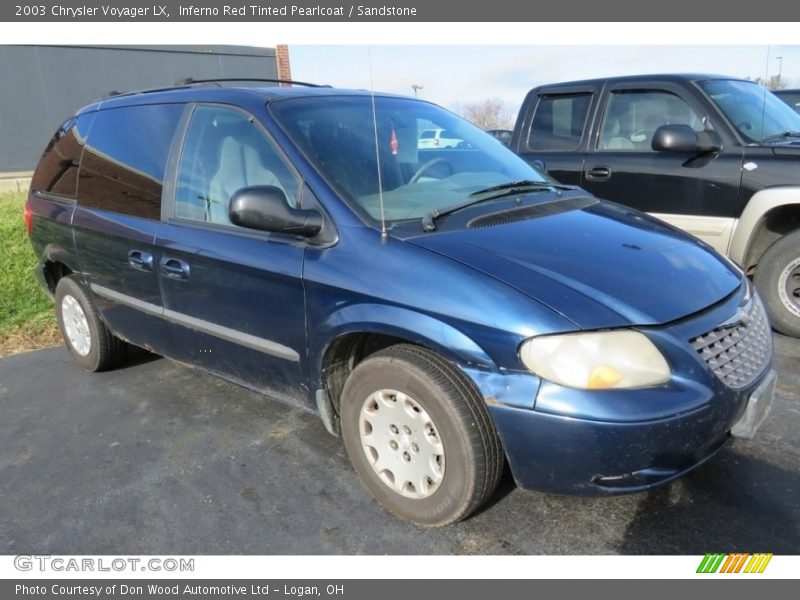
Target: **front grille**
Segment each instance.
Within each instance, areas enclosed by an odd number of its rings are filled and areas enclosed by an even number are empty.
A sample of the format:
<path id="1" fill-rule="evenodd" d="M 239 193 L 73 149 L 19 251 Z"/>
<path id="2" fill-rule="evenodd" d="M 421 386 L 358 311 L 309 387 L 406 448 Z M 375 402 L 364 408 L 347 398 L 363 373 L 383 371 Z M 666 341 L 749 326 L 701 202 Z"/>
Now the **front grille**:
<path id="1" fill-rule="evenodd" d="M 705 334 L 696 337 L 690 342 L 719 379 L 729 387 L 735 389 L 747 386 L 763 371 L 769 359 L 772 349 L 771 329 L 763 305 L 755 293 L 749 312 L 745 312 L 742 319 L 730 325 L 720 326 Z"/>

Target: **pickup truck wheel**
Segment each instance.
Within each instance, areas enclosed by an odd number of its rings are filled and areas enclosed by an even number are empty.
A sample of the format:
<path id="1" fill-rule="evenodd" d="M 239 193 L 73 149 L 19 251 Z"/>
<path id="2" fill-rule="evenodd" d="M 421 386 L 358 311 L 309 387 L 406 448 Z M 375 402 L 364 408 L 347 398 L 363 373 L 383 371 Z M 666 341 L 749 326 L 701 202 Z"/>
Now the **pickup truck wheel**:
<path id="1" fill-rule="evenodd" d="M 788 336 L 800 337 L 800 231 L 796 231 L 779 239 L 768 248 L 760 259 L 756 269 L 754 281 L 765 302 L 773 327 L 778 331 Z"/>
<path id="2" fill-rule="evenodd" d="M 57 283 L 55 295 L 55 305 L 60 331 L 73 358 L 83 369 L 93 372 L 105 370 L 118 364 L 125 352 L 125 343 L 111 333 L 100 318 L 97 309 L 83 287 L 74 276 L 65 276 Z"/>
<path id="3" fill-rule="evenodd" d="M 501 475 L 504 459 L 499 439 L 480 395 L 456 367 L 433 352 L 416 346 L 400 344 L 378 352 L 357 365 L 347 380 L 342 394 L 341 423 L 344 443 L 353 466 L 367 488 L 385 508 L 399 516 L 422 526 L 442 526 L 465 518 L 477 509 L 494 491 Z"/>

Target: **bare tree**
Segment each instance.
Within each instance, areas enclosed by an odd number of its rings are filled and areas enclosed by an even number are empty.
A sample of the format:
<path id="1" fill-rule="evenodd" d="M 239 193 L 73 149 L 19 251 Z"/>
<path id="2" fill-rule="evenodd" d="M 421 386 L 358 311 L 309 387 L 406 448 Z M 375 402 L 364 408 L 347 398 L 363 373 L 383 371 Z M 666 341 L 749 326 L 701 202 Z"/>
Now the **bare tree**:
<path id="1" fill-rule="evenodd" d="M 786 88 L 788 84 L 788 80 L 784 79 L 780 74 L 770 76 L 766 81 L 764 78 L 759 76 L 755 77 L 746 77 L 750 80 L 771 90 L 778 90 Z"/>
<path id="2" fill-rule="evenodd" d="M 488 98 L 488 99 L 476 102 L 464 104 L 460 104 L 455 107 L 456 112 L 477 126 L 484 130 L 495 129 L 513 129 L 514 121 L 515 117 L 513 113 L 504 101 L 498 98 Z"/>

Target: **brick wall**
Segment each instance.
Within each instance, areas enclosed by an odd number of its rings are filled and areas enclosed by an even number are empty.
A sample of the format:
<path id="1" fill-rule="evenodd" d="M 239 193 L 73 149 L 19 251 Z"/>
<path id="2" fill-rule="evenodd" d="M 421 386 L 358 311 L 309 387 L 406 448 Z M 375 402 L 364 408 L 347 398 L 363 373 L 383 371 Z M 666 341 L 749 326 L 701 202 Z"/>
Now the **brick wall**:
<path id="1" fill-rule="evenodd" d="M 291 80 L 292 79 L 288 45 L 276 45 L 276 54 L 278 74 L 279 79 Z"/>

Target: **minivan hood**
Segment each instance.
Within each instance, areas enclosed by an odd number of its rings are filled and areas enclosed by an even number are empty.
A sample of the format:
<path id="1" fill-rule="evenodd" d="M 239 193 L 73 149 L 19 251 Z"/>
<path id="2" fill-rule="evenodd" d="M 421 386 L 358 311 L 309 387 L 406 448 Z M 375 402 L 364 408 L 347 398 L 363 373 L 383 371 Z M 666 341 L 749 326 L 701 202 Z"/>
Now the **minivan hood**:
<path id="1" fill-rule="evenodd" d="M 697 312 L 725 298 L 741 284 L 741 274 L 729 262 L 701 242 L 664 223 L 639 212 L 612 203 L 600 202 L 590 207 L 539 218 L 480 228 L 463 228 L 415 237 L 407 241 L 445 256 L 485 273 L 518 290 L 559 313 L 583 329 L 663 324 Z"/>

